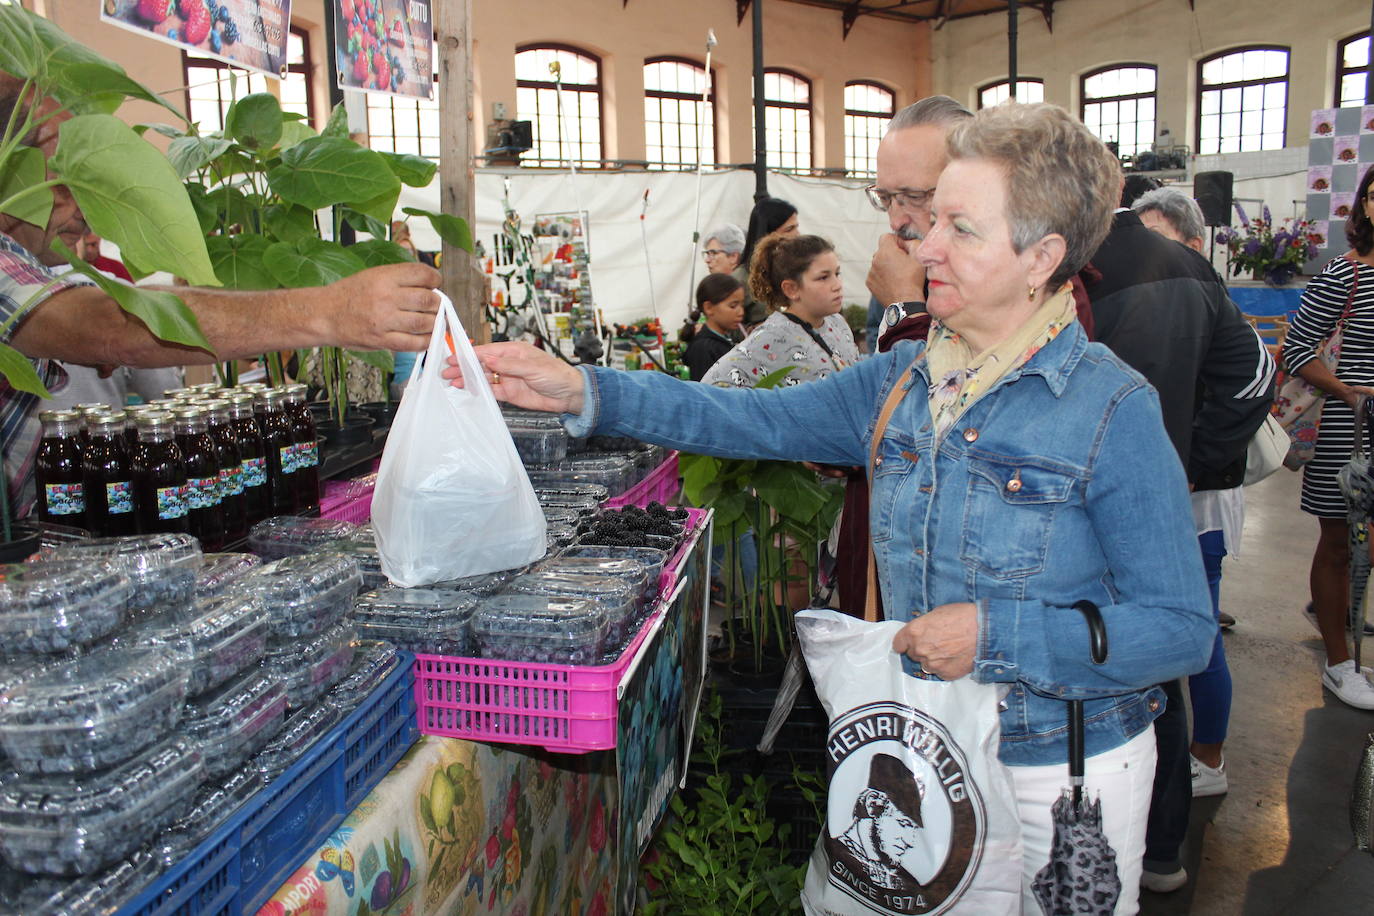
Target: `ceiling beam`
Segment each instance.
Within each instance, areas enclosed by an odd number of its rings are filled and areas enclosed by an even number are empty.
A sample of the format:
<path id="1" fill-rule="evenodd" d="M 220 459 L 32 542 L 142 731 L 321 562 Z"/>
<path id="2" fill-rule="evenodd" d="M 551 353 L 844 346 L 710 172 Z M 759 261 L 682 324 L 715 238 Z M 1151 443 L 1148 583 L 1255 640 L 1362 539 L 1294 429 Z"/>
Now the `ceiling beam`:
<path id="1" fill-rule="evenodd" d="M 736 0 L 737 12 L 737 26 L 742 24 L 745 17 L 749 10 L 751 0 Z"/>
<path id="2" fill-rule="evenodd" d="M 853 26 L 862 12 L 862 0 L 854 0 L 842 11 L 842 40 L 847 38 Z"/>

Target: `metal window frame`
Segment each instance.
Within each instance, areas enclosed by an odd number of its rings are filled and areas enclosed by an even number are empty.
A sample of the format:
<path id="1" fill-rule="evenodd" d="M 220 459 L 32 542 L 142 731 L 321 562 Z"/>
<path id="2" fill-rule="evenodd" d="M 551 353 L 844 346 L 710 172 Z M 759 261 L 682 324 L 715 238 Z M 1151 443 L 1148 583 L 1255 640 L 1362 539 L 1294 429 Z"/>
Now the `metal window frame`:
<path id="1" fill-rule="evenodd" d="M 1153 99 L 1156 104 L 1155 123 L 1158 127 L 1158 65 L 1142 62 L 1127 62 L 1100 67 L 1080 75 L 1079 84 L 1079 111 L 1080 121 L 1086 123 L 1086 109 L 1089 104 L 1099 104 L 1134 100 Z M 1111 96 L 1102 96 L 1089 99 L 1086 94 L 1086 83 L 1090 78 L 1114 71 L 1129 69 L 1149 69 L 1155 73 L 1156 89 L 1148 92 L 1132 93 Z M 1139 124 L 1138 117 L 1134 123 Z M 1118 127 L 1122 123 L 1118 120 Z M 1120 138 L 1116 142 L 1120 145 Z"/>
<path id="2" fill-rule="evenodd" d="M 1290 47 L 1270 44 L 1259 44 L 1230 48 L 1198 59 L 1195 68 L 1195 88 L 1194 99 L 1195 107 L 1193 149 L 1202 156 L 1202 98 L 1204 92 L 1216 92 L 1236 88 L 1243 89 L 1249 86 L 1266 86 L 1283 82 L 1285 93 L 1282 146 L 1287 146 L 1287 117 L 1291 99 L 1290 84 L 1292 68 L 1292 51 Z M 1206 64 L 1226 57 L 1253 51 L 1282 51 L 1286 54 L 1287 65 L 1283 77 L 1269 77 L 1225 83 L 1203 84 L 1203 69 Z M 1219 133 L 1217 154 L 1219 154 L 1223 135 Z M 1238 150 L 1238 152 L 1255 152 L 1259 150 Z"/>
<path id="3" fill-rule="evenodd" d="M 896 91 L 878 81 L 861 79 L 846 81 L 844 89 L 856 86 L 860 86 L 878 89 L 888 96 L 890 109 L 885 112 L 845 107 L 843 111 L 843 129 L 845 144 L 845 161 L 846 173 L 871 175 L 876 173 L 876 162 L 870 163 L 874 167 L 861 172 L 850 168 L 850 141 L 858 136 L 850 131 L 850 118 L 879 119 L 887 119 L 889 122 L 896 112 Z M 865 139 L 870 138 L 865 133 Z"/>
<path id="4" fill-rule="evenodd" d="M 771 74 L 786 76 L 806 84 L 808 102 L 796 102 L 770 99 L 764 95 L 765 119 L 767 108 L 774 108 L 795 111 L 805 111 L 808 125 L 807 166 L 794 165 L 790 167 L 776 166 L 776 168 L 792 171 L 814 171 L 816 167 L 814 117 L 814 112 L 811 100 L 814 93 L 814 82 L 802 74 L 787 68 L 772 67 L 763 69 L 764 87 L 767 81 L 767 76 Z M 801 148 L 797 143 L 794 129 L 793 147 L 795 151 Z M 766 91 L 763 87 L 759 87 L 759 91 Z M 782 151 L 776 150 L 780 158 Z M 798 155 L 794 151 L 793 158 Z"/>
<path id="5" fill-rule="evenodd" d="M 1333 88 L 1333 107 L 1341 108 L 1341 88 L 1345 76 L 1363 73 L 1367 74 L 1368 66 L 1345 67 L 1343 63 L 1346 49 L 1352 44 L 1360 40 L 1372 38 L 1369 30 L 1358 32 L 1338 41 L 1336 48 L 1335 63 L 1335 76 Z M 1374 54 L 1374 42 L 1372 42 L 1370 51 Z"/>
<path id="6" fill-rule="evenodd" d="M 720 161 L 718 141 L 718 98 L 716 89 L 715 68 L 712 67 L 709 77 L 709 98 L 711 137 L 710 144 L 711 164 L 715 165 Z M 673 55 L 661 55 L 644 59 L 644 68 L 660 63 L 675 63 L 689 66 L 705 75 L 705 64 L 686 57 Z M 650 90 L 646 85 L 644 91 L 645 98 L 671 99 L 677 101 L 702 102 L 699 94 L 675 92 L 664 90 Z M 665 170 L 670 170 L 670 166 L 685 168 L 689 163 L 661 163 L 649 163 L 650 169 L 656 165 Z M 665 123 L 661 120 L 657 123 L 661 126 Z M 648 121 L 647 117 L 645 121 L 647 127 Z"/>
<path id="7" fill-rule="evenodd" d="M 546 50 L 567 52 L 592 61 L 596 68 L 596 81 L 590 84 L 561 82 L 562 89 L 578 93 L 594 93 L 598 101 L 597 131 L 600 154 L 595 161 L 582 157 L 584 143 L 580 126 L 580 100 L 578 106 L 579 133 L 576 139 L 577 168 L 605 168 L 606 158 L 603 79 L 603 62 L 600 56 L 574 45 L 559 43 L 543 42 L 517 46 L 515 52 L 516 56 L 526 52 Z M 551 80 L 528 80 L 517 77 L 516 84 L 517 91 L 523 88 L 556 90 L 559 84 Z M 567 160 L 561 158 L 556 165 L 544 165 L 549 159 L 539 158 L 537 166 L 522 159 L 520 167 L 539 168 L 558 168 Z M 536 140 L 538 139 L 536 119 L 532 126 Z M 538 95 L 536 94 L 536 115 L 538 111 Z"/>
<path id="8" fill-rule="evenodd" d="M 1010 86 L 1010 79 L 1004 78 L 978 86 L 975 91 L 977 99 L 977 110 L 984 109 L 983 96 L 984 92 L 1005 85 Z M 1027 77 L 1018 76 L 1016 83 L 1021 84 L 1039 84 L 1042 88 L 1042 98 L 1045 82 L 1043 78 Z"/>

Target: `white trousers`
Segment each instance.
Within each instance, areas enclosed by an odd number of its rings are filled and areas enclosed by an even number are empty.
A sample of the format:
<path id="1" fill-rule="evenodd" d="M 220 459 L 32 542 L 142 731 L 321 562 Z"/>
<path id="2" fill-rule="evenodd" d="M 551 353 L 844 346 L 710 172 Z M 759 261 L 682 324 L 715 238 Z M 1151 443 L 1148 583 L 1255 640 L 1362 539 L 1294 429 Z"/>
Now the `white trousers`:
<path id="1" fill-rule="evenodd" d="M 1123 891 L 1112 916 L 1136 916 L 1146 831 L 1156 760 L 1156 744 L 1152 726 L 1123 745 L 1085 760 L 1085 798 L 1101 798 L 1104 832 L 1115 854 Z M 1022 828 L 1023 860 L 1023 916 L 1039 916 L 1042 910 L 1031 888 L 1035 876 L 1049 860 L 1053 839 L 1051 807 L 1068 785 L 1068 768 L 1064 763 L 1045 766 L 1010 766 Z"/>

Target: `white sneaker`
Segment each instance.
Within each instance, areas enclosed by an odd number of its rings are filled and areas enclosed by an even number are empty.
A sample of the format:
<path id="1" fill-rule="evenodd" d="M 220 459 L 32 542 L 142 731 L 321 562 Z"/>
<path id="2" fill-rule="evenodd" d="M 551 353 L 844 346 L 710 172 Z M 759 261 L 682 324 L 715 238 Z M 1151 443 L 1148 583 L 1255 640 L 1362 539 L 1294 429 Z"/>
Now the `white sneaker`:
<path id="1" fill-rule="evenodd" d="M 1213 768 L 1205 764 L 1190 754 L 1192 789 L 1192 797 L 1208 797 L 1226 794 L 1229 790 L 1229 782 L 1226 774 L 1224 757 L 1218 767 Z"/>
<path id="2" fill-rule="evenodd" d="M 1142 870 L 1141 887 L 1155 893 L 1169 893 L 1177 890 L 1187 883 L 1188 877 L 1186 870 L 1181 867 L 1170 873 L 1161 873 Z"/>
<path id="3" fill-rule="evenodd" d="M 1353 658 L 1334 666 L 1323 666 L 1322 685 L 1346 704 L 1359 709 L 1374 710 L 1374 687 L 1370 683 L 1366 674 L 1369 669 L 1365 667 L 1364 672 L 1357 672 Z"/>

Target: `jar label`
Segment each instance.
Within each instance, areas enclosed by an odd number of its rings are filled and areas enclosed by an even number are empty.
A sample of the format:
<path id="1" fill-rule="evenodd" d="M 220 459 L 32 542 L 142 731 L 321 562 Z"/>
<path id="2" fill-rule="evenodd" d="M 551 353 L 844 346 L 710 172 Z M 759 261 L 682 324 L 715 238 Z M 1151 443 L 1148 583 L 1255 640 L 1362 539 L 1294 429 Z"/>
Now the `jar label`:
<path id="1" fill-rule="evenodd" d="M 305 468 L 317 467 L 319 462 L 318 455 L 318 442 L 313 441 L 297 444 L 300 456 L 300 467 Z"/>
<path id="2" fill-rule="evenodd" d="M 44 488 L 47 513 L 51 516 L 60 516 L 80 514 L 85 511 L 84 492 L 83 483 L 68 483 L 66 484 L 46 484 Z"/>
<path id="3" fill-rule="evenodd" d="M 297 463 L 298 457 L 297 447 L 294 445 L 282 446 L 279 450 L 279 457 L 283 474 L 290 474 L 296 471 L 298 467 Z"/>
<path id="4" fill-rule="evenodd" d="M 221 499 L 242 494 L 244 489 L 244 475 L 241 463 L 230 468 L 222 468 L 219 472 L 219 487 Z"/>
<path id="5" fill-rule="evenodd" d="M 184 484 L 177 486 L 156 488 L 158 518 L 163 519 L 172 519 L 184 517 L 188 514 L 188 485 Z"/>
<path id="6" fill-rule="evenodd" d="M 189 504 L 190 509 L 209 509 L 219 504 L 220 498 L 218 491 L 218 477 L 205 477 L 203 478 L 189 478 L 187 485 Z"/>
<path id="7" fill-rule="evenodd" d="M 129 480 L 105 484 L 108 514 L 113 515 L 129 513 L 133 511 L 134 505 L 132 484 Z"/>
<path id="8" fill-rule="evenodd" d="M 242 463 L 243 484 L 246 489 L 265 485 L 267 480 L 266 465 L 266 458 L 245 458 Z"/>

